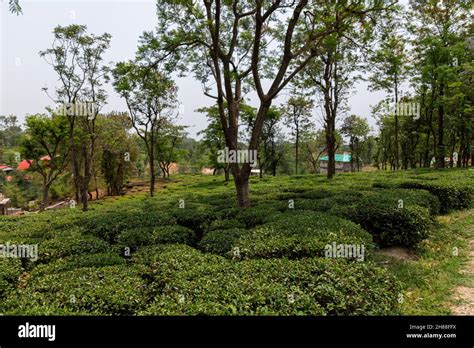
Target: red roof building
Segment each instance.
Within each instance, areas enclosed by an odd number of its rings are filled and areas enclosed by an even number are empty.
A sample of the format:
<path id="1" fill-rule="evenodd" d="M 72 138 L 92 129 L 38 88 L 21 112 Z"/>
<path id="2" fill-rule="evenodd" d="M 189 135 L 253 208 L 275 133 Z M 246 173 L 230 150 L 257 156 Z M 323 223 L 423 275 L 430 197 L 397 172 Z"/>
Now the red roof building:
<path id="1" fill-rule="evenodd" d="M 17 167 L 18 170 L 24 171 L 28 170 L 32 162 L 31 160 L 24 160 L 20 162 Z"/>

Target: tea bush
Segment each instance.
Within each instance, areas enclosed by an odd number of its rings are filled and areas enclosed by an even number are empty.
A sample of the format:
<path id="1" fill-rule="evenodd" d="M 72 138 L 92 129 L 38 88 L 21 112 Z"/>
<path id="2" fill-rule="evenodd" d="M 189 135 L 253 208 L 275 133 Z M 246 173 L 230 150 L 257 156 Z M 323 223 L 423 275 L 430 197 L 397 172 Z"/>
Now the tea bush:
<path id="1" fill-rule="evenodd" d="M 285 259 L 261 260 L 252 260 L 237 262 L 227 261 L 223 258 L 208 254 L 201 254 L 192 248 L 176 245 L 159 254 L 155 267 L 150 274 L 152 291 L 155 295 L 153 302 L 138 314 L 147 315 L 379 315 L 396 313 L 400 288 L 398 283 L 384 270 L 371 263 L 348 262 L 344 260 L 324 259 L 315 258 L 293 261 Z"/>
<path id="2" fill-rule="evenodd" d="M 83 268 L 40 276 L 32 277 L 28 282 L 26 287 L 17 289 L 5 301 L 2 306 L 5 315 L 60 315 L 67 314 L 118 315 L 131 315 L 145 307 L 148 296 L 146 283 L 142 276 L 145 271 L 145 266 L 116 265 L 99 268 Z"/>
<path id="3" fill-rule="evenodd" d="M 13 289 L 16 285 L 22 272 L 23 272 L 20 259 L 16 258 L 0 258 L 0 300 L 5 296 L 7 292 Z"/>
<path id="4" fill-rule="evenodd" d="M 236 228 L 241 229 L 241 228 L 245 228 L 245 224 L 237 220 L 233 219 L 219 219 L 211 222 L 209 226 L 208 231 L 219 230 L 223 230 Z"/>
<path id="5" fill-rule="evenodd" d="M 153 239 L 155 243 L 162 244 L 174 243 L 181 244 L 195 245 L 197 241 L 197 238 L 193 230 L 179 225 L 170 225 L 168 226 L 157 227 L 153 231 Z"/>
<path id="6" fill-rule="evenodd" d="M 428 209 L 417 206 L 406 206 L 400 209 L 392 203 L 387 203 L 386 199 L 377 200 L 373 197 L 363 201 L 351 210 L 349 218 L 360 225 L 372 234 L 375 242 L 380 246 L 389 246 L 396 245 L 409 247 L 413 247 L 427 237 L 433 225 Z"/>
<path id="7" fill-rule="evenodd" d="M 440 204 L 440 213 L 446 213 L 455 210 L 467 209 L 472 205 L 474 193 L 474 181 L 470 184 L 442 181 L 432 181 L 418 182 L 412 181 L 399 184 L 400 188 L 417 189 L 423 189 L 427 190 L 432 194 L 438 197 Z"/>
<path id="8" fill-rule="evenodd" d="M 235 229 L 217 230 L 213 230 L 207 233 L 200 242 L 200 246 L 204 251 L 217 254 L 224 255 L 231 250 L 233 245 L 238 238 L 244 234 L 249 233 L 249 231 L 245 229 L 233 228 Z"/>
<path id="9" fill-rule="evenodd" d="M 371 235 L 352 222 L 326 214 L 314 212 L 292 212 L 282 214 L 274 221 L 254 229 L 250 233 L 244 234 L 233 244 L 233 248 L 237 248 L 239 256 L 244 259 L 255 258 L 279 258 L 283 257 L 292 258 L 315 257 L 324 256 L 325 246 L 334 242 L 341 244 L 354 244 L 363 245 L 367 253 L 374 248 Z M 235 257 L 234 251 L 227 256 Z"/>
<path id="10" fill-rule="evenodd" d="M 86 234 L 90 234 L 100 238 L 110 243 L 114 243 L 117 242 L 117 237 L 122 231 L 139 227 L 143 228 L 148 227 L 152 228 L 158 226 L 166 225 L 175 223 L 175 219 L 165 213 L 154 211 L 145 211 L 138 209 L 127 209 L 120 211 L 113 210 L 111 211 L 99 211 L 88 213 L 86 217 L 82 221 L 78 222 Z"/>
<path id="11" fill-rule="evenodd" d="M 138 247 L 151 244 L 153 243 L 153 230 L 149 227 L 137 227 L 133 228 L 124 230 L 119 234 L 117 238 L 117 242 L 121 248 L 128 247 L 130 251 L 134 251 L 138 249 Z"/>
<path id="12" fill-rule="evenodd" d="M 43 241 L 38 245 L 39 262 L 48 262 L 52 260 L 74 255 L 82 255 L 99 253 L 107 251 L 110 246 L 108 243 L 96 237 L 88 235 L 83 235 L 77 232 L 74 232 Z"/>
<path id="13" fill-rule="evenodd" d="M 57 273 L 69 271 L 80 268 L 89 267 L 89 268 L 94 267 L 100 268 L 101 267 L 125 264 L 126 260 L 118 255 L 113 253 L 99 253 L 95 254 L 76 255 L 64 258 L 58 259 L 47 264 L 41 264 L 37 266 L 32 270 L 31 275 L 36 276 Z"/>
<path id="14" fill-rule="evenodd" d="M 236 220 L 244 224 L 247 228 L 251 228 L 265 223 L 272 220 L 276 215 L 280 214 L 280 212 L 272 207 L 267 205 L 259 205 L 259 206 L 247 208 L 239 211 L 236 215 Z"/>

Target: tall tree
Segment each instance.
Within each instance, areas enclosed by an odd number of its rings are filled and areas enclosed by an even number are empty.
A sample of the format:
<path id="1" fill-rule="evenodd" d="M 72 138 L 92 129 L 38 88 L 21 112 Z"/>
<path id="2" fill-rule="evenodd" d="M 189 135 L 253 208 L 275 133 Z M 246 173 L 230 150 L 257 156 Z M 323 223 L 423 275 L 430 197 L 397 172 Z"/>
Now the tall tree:
<path id="1" fill-rule="evenodd" d="M 107 194 L 115 196 L 121 194 L 125 179 L 129 176 L 132 169 L 132 165 L 136 159 L 138 150 L 134 143 L 131 135 L 129 132 L 132 127 L 127 113 L 117 112 L 112 112 L 104 116 L 99 115 L 97 122 L 98 142 L 98 152 L 97 157 L 99 161 L 98 166 L 94 173 L 94 180 L 96 180 L 99 170 L 103 177 L 107 188 Z"/>
<path id="2" fill-rule="evenodd" d="M 69 122 L 69 137 L 71 144 L 71 153 L 73 160 L 73 170 L 76 200 L 82 202 L 83 210 L 88 210 L 88 188 L 92 173 L 91 169 L 93 164 L 96 138 L 95 129 L 95 121 L 101 109 L 106 102 L 107 95 L 103 87 L 105 80 L 105 69 L 102 62 L 104 52 L 109 48 L 111 37 L 107 32 L 99 36 L 92 34 L 87 34 L 87 26 L 74 24 L 66 27 L 58 26 L 53 30 L 54 38 L 52 47 L 39 53 L 58 75 L 59 84 L 55 89 L 55 94 L 51 96 L 46 87 L 44 90 L 66 116 Z"/>
<path id="3" fill-rule="evenodd" d="M 387 27 L 383 29 L 380 45 L 373 53 L 370 58 L 370 69 L 371 75 L 369 79 L 372 90 L 383 90 L 392 95 L 393 99 L 392 107 L 394 118 L 394 131 L 395 137 L 394 141 L 395 169 L 399 169 L 400 161 L 399 121 L 400 115 L 398 115 L 401 87 L 408 74 L 408 57 L 405 49 L 406 43 L 406 39 L 401 35 L 397 33 L 396 29 L 397 23 L 391 22 Z"/>
<path id="4" fill-rule="evenodd" d="M 125 99 L 129 112 L 131 123 L 137 134 L 143 141 L 145 145 L 149 162 L 150 184 L 150 196 L 154 195 L 156 177 L 155 152 L 158 131 L 174 115 L 177 104 L 176 94 L 177 90 L 176 86 L 172 80 L 167 76 L 159 66 L 150 67 L 137 62 L 130 61 L 118 63 L 112 72 L 114 79 L 113 85 L 118 94 Z"/>
<path id="5" fill-rule="evenodd" d="M 452 93 L 457 93 L 451 84 L 456 75 L 461 63 L 472 60 L 472 55 L 462 54 L 468 51 L 467 39 L 472 36 L 472 1 L 442 0 L 411 0 L 410 5 L 410 15 L 414 20 L 410 21 L 409 29 L 414 37 L 415 49 L 415 61 L 417 90 L 420 95 L 422 106 L 422 115 L 430 131 L 432 137 L 433 151 L 435 155 L 435 166 L 442 169 L 445 165 L 445 157 L 447 153 L 446 127 L 449 122 L 448 118 L 452 115 L 449 104 Z"/>
<path id="6" fill-rule="evenodd" d="M 206 128 L 197 134 L 203 136 L 202 143 L 202 147 L 208 151 L 209 160 L 211 165 L 214 170 L 214 174 L 220 169 L 224 169 L 225 181 L 229 181 L 230 177 L 229 163 L 221 163 L 218 161 L 219 151 L 223 150 L 226 146 L 225 137 L 219 119 L 219 110 L 217 105 L 196 110 L 201 113 L 206 113 L 208 124 Z"/>
<path id="7" fill-rule="evenodd" d="M 367 138 L 370 129 L 367 120 L 356 115 L 350 115 L 344 119 L 341 129 L 342 134 L 348 136 L 350 140 L 351 160 L 351 171 L 355 171 L 354 161 L 356 164 L 357 171 L 360 171 L 360 143 Z"/>
<path id="8" fill-rule="evenodd" d="M 195 75 L 205 86 L 205 94 L 217 101 L 221 125 L 223 129 L 227 146 L 230 150 L 237 151 L 239 146 L 238 139 L 240 108 L 245 93 L 254 89 L 258 98 L 257 115 L 246 150 L 257 151 L 264 121 L 274 100 L 279 94 L 320 52 L 321 43 L 323 39 L 349 25 L 375 18 L 377 13 L 385 9 L 384 1 L 376 1 L 369 8 L 363 0 L 342 4 L 338 2 L 334 5 L 339 9 L 337 17 L 326 18 L 327 14 L 320 10 L 321 3 L 317 1 L 299 0 L 291 3 L 281 0 L 270 1 L 258 0 L 237 1 L 205 0 L 201 2 L 191 1 L 158 0 L 157 8 L 159 23 L 156 35 L 149 33 L 145 39 L 151 47 L 155 48 L 155 61 L 167 60 L 169 67 L 179 67 L 183 70 L 191 69 Z M 230 166 L 236 188 L 238 205 L 242 207 L 250 206 L 249 187 L 250 163 L 243 164 L 231 163 Z"/>
<path id="9" fill-rule="evenodd" d="M 326 137 L 326 149 L 328 157 L 328 163 L 327 178 L 332 179 L 336 172 L 335 154 L 336 150 L 336 124 L 340 115 L 346 111 L 346 105 L 349 94 L 355 83 L 360 77 L 354 72 L 360 70 L 363 59 L 363 54 L 366 50 L 378 19 L 383 18 L 396 9 L 395 3 L 371 2 L 371 7 L 365 10 L 377 12 L 377 21 L 373 17 L 362 22 L 352 21 L 342 24 L 337 24 L 337 19 L 345 16 L 348 7 L 353 6 L 343 1 L 321 2 L 319 11 L 326 22 L 334 21 L 337 30 L 324 38 L 320 47 L 318 56 L 308 66 L 305 76 L 305 85 L 314 89 L 321 103 Z"/>
<path id="10" fill-rule="evenodd" d="M 167 121 L 156 131 L 158 132 L 156 146 L 156 157 L 164 178 L 170 178 L 170 169 L 172 165 L 177 163 L 184 155 L 184 150 L 180 148 L 181 145 L 186 135 L 184 126 L 176 125 L 169 121 Z"/>
<path id="11" fill-rule="evenodd" d="M 33 115 L 26 118 L 26 133 L 22 140 L 21 149 L 22 155 L 26 158 L 31 160 L 29 170 L 40 174 L 42 178 L 43 193 L 41 209 L 45 209 L 48 204 L 50 187 L 53 183 L 63 172 L 68 162 L 68 156 L 70 148 L 68 142 L 68 122 L 65 116 L 61 115 L 54 115 L 50 116 L 44 115 Z"/>
<path id="12" fill-rule="evenodd" d="M 313 101 L 300 94 L 294 92 L 286 104 L 282 106 L 282 113 L 284 117 L 285 123 L 292 131 L 295 142 L 295 174 L 298 174 L 299 154 L 301 137 L 305 135 L 310 129 L 312 125 L 311 119 L 313 107 Z"/>

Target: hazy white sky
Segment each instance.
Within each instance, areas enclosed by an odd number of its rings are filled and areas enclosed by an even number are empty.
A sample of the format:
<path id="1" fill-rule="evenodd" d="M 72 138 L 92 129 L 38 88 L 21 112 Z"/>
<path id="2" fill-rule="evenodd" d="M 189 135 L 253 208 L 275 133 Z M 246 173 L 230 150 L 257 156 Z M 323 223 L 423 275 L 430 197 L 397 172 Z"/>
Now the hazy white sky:
<path id="1" fill-rule="evenodd" d="M 132 0 L 128 1 L 112 0 L 93 1 L 89 0 L 22 0 L 23 14 L 19 16 L 9 13 L 7 0 L 0 1 L 0 114 L 15 114 L 23 121 L 25 115 L 42 112 L 46 106 L 51 105 L 51 101 L 41 89 L 46 86 L 53 90 L 57 78 L 51 67 L 38 55 L 39 51 L 50 47 L 53 38 L 52 31 L 56 25 L 86 24 L 89 32 L 97 34 L 107 32 L 112 35 L 111 46 L 104 58 L 106 62 L 116 62 L 133 58 L 137 47 L 139 36 L 145 31 L 153 30 L 156 23 L 155 0 Z M 213 104 L 212 100 L 203 95 L 201 85 L 191 77 L 177 79 L 179 90 L 178 97 L 184 108 L 184 112 L 179 123 L 189 126 L 188 131 L 191 137 L 195 137 L 197 132 L 206 127 L 205 116 L 196 112 L 196 109 Z M 349 104 L 351 112 L 367 118 L 372 126 L 376 125 L 370 114 L 370 106 L 382 99 L 383 93 L 368 93 L 366 84 L 361 83 L 357 86 L 355 95 L 350 98 Z M 115 110 L 126 111 L 126 106 L 109 84 L 107 88 L 109 95 L 108 105 L 104 108 L 105 112 Z M 315 123 L 321 128 L 320 118 L 315 111 Z M 284 101 L 283 96 L 278 102 Z"/>

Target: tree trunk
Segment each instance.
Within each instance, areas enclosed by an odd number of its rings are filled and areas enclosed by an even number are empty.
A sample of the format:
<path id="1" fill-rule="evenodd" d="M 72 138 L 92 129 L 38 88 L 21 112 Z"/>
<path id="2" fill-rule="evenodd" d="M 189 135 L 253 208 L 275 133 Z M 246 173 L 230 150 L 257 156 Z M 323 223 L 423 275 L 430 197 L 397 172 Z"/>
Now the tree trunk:
<path id="1" fill-rule="evenodd" d="M 351 158 L 350 162 L 351 168 L 351 172 L 354 172 L 354 158 L 355 154 L 354 149 L 354 139 L 352 136 L 350 139 L 350 144 Z"/>
<path id="2" fill-rule="evenodd" d="M 84 143 L 82 147 L 82 152 L 84 163 L 84 175 L 82 181 L 82 202 L 83 208 L 82 207 L 83 212 L 88 210 L 89 193 L 88 188 L 91 175 L 90 174 L 90 159 L 88 156 L 87 151 L 87 147 Z"/>
<path id="3" fill-rule="evenodd" d="M 156 174 L 155 173 L 154 149 L 154 140 L 153 131 L 152 129 L 151 140 L 151 144 L 149 147 L 149 158 L 150 164 L 149 162 L 150 168 L 150 196 L 153 197 L 154 195 Z"/>
<path id="4" fill-rule="evenodd" d="M 399 170 L 399 131 L 398 108 L 399 110 L 398 103 L 398 84 L 396 79 L 395 82 L 395 111 L 395 116 L 394 114 L 395 122 L 395 145 L 394 143 L 395 149 L 395 169 Z M 397 78 L 395 75 L 395 79 Z"/>
<path id="5" fill-rule="evenodd" d="M 248 177 L 249 176 L 244 173 L 240 173 L 240 175 L 235 175 L 234 173 L 234 181 L 237 193 L 237 199 L 239 207 L 244 208 L 246 208 L 250 206 L 249 188 L 249 182 Z"/>
<path id="6" fill-rule="evenodd" d="M 335 165 L 335 139 L 334 128 L 332 124 L 328 124 L 326 128 L 326 137 L 327 149 L 328 157 L 327 178 L 331 180 L 334 176 L 336 172 Z"/>
<path id="7" fill-rule="evenodd" d="M 299 152 L 299 131 L 297 126 L 296 131 L 296 141 L 295 146 L 296 150 L 295 157 L 295 173 L 296 175 L 298 174 L 298 170 Z"/>
<path id="8" fill-rule="evenodd" d="M 436 168 L 445 168 L 445 162 L 444 157 L 445 157 L 444 134 L 444 111 L 443 100 L 438 107 L 438 136 L 436 150 Z M 444 93 L 444 87 L 443 83 L 440 87 L 440 93 L 439 95 L 441 100 L 443 99 Z"/>
<path id="9" fill-rule="evenodd" d="M 49 194 L 50 184 L 47 184 L 46 181 L 46 179 L 43 184 L 43 194 L 42 203 L 40 209 L 40 210 L 44 210 L 48 205 L 49 198 Z"/>

